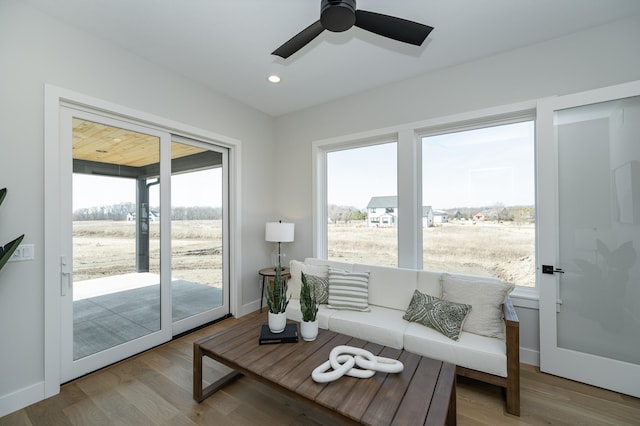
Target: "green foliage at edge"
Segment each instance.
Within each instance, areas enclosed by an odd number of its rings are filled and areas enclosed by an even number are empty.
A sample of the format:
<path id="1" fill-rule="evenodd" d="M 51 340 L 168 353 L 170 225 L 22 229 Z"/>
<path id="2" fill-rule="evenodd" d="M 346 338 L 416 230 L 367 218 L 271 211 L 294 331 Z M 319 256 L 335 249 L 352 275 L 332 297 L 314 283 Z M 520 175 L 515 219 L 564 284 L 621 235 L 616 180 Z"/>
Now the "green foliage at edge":
<path id="1" fill-rule="evenodd" d="M 0 270 L 2 269 L 24 238 L 24 234 L 19 237 L 8 243 L 4 247 L 0 246 Z M 3 187 L 0 191 L 0 206 L 5 198 L 7 193 L 7 189 Z"/>
<path id="2" fill-rule="evenodd" d="M 282 279 L 282 268 L 279 264 L 276 269 L 273 285 L 267 285 L 267 303 L 270 312 L 276 314 L 285 312 L 287 306 L 289 302 L 286 293 L 286 285 Z"/>
<path id="3" fill-rule="evenodd" d="M 319 310 L 314 289 L 309 283 L 308 285 L 307 279 L 304 273 L 301 274 L 302 279 L 302 283 L 300 295 L 300 304 L 302 316 L 303 321 L 308 322 L 312 322 L 316 320 L 318 310 Z"/>

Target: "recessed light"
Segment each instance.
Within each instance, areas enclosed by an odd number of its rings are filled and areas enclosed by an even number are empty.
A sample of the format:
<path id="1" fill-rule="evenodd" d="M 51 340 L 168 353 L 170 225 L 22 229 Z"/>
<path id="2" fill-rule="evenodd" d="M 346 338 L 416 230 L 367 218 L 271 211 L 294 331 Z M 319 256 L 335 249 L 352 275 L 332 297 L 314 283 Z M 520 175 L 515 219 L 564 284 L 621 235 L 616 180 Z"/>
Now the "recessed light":
<path id="1" fill-rule="evenodd" d="M 281 80 L 279 76 L 275 75 L 271 75 L 268 77 L 268 81 L 275 84 L 279 83 Z"/>

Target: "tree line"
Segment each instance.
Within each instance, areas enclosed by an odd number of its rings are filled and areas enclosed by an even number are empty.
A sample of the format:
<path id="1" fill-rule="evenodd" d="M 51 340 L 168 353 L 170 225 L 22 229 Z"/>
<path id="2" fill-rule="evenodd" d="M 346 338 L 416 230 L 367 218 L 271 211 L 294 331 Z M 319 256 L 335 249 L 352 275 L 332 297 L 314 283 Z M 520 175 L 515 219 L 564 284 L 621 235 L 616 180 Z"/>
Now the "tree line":
<path id="1" fill-rule="evenodd" d="M 78 209 L 73 212 L 73 221 L 95 221 L 99 220 L 120 221 L 130 220 L 136 213 L 136 204 L 131 202 L 122 203 L 105 206 L 100 206 Z M 175 207 L 171 209 L 171 220 L 218 220 L 222 218 L 222 207 L 195 206 L 193 207 Z M 153 206 L 150 210 L 153 212 L 159 212 L 159 208 Z"/>
<path id="2" fill-rule="evenodd" d="M 341 206 L 330 204 L 328 207 L 328 216 L 329 220 L 333 223 L 343 222 L 348 223 L 352 221 L 359 221 L 366 220 L 368 217 L 366 210 L 360 210 L 355 207 L 351 206 Z"/>

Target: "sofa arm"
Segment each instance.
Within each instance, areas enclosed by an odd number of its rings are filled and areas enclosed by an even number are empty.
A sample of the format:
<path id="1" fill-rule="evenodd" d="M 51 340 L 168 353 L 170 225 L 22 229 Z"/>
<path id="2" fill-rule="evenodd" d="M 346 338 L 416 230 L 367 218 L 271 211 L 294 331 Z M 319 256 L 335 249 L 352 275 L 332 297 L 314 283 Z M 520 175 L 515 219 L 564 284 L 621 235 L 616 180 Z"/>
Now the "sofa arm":
<path id="1" fill-rule="evenodd" d="M 506 398 L 507 412 L 520 416 L 520 376 L 519 353 L 519 322 L 516 311 L 510 298 L 507 298 L 504 304 L 504 317 L 506 328 L 506 334 L 505 341 L 506 345 L 507 367 L 507 375 Z"/>
<path id="2" fill-rule="evenodd" d="M 509 322 L 514 323 L 510 325 L 519 328 L 519 320 L 511 299 L 508 296 L 503 306 L 504 316 L 505 321 L 508 327 L 510 326 Z"/>

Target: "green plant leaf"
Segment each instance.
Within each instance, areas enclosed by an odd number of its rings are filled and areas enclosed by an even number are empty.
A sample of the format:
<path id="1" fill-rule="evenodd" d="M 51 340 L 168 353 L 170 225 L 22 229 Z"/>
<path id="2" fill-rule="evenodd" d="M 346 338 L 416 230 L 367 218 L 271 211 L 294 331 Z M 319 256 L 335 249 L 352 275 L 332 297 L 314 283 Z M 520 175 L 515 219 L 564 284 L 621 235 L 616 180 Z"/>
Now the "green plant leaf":
<path id="1" fill-rule="evenodd" d="M 313 286 L 308 283 L 307 278 L 303 272 L 301 275 L 302 284 L 300 294 L 300 305 L 302 316 L 303 321 L 315 321 L 317 317 L 317 313 L 319 309 L 318 306 L 315 293 Z"/>
<path id="2" fill-rule="evenodd" d="M 2 269 L 24 238 L 24 234 L 10 242 L 3 247 L 0 246 L 0 270 Z M 1 194 L 0 197 L 1 200 Z"/>
<path id="3" fill-rule="evenodd" d="M 273 285 L 269 284 L 266 291 L 267 303 L 270 312 L 276 314 L 285 312 L 288 302 L 286 291 L 286 285 L 282 279 L 282 268 L 279 264 L 276 268 L 275 276 L 273 281 Z"/>

